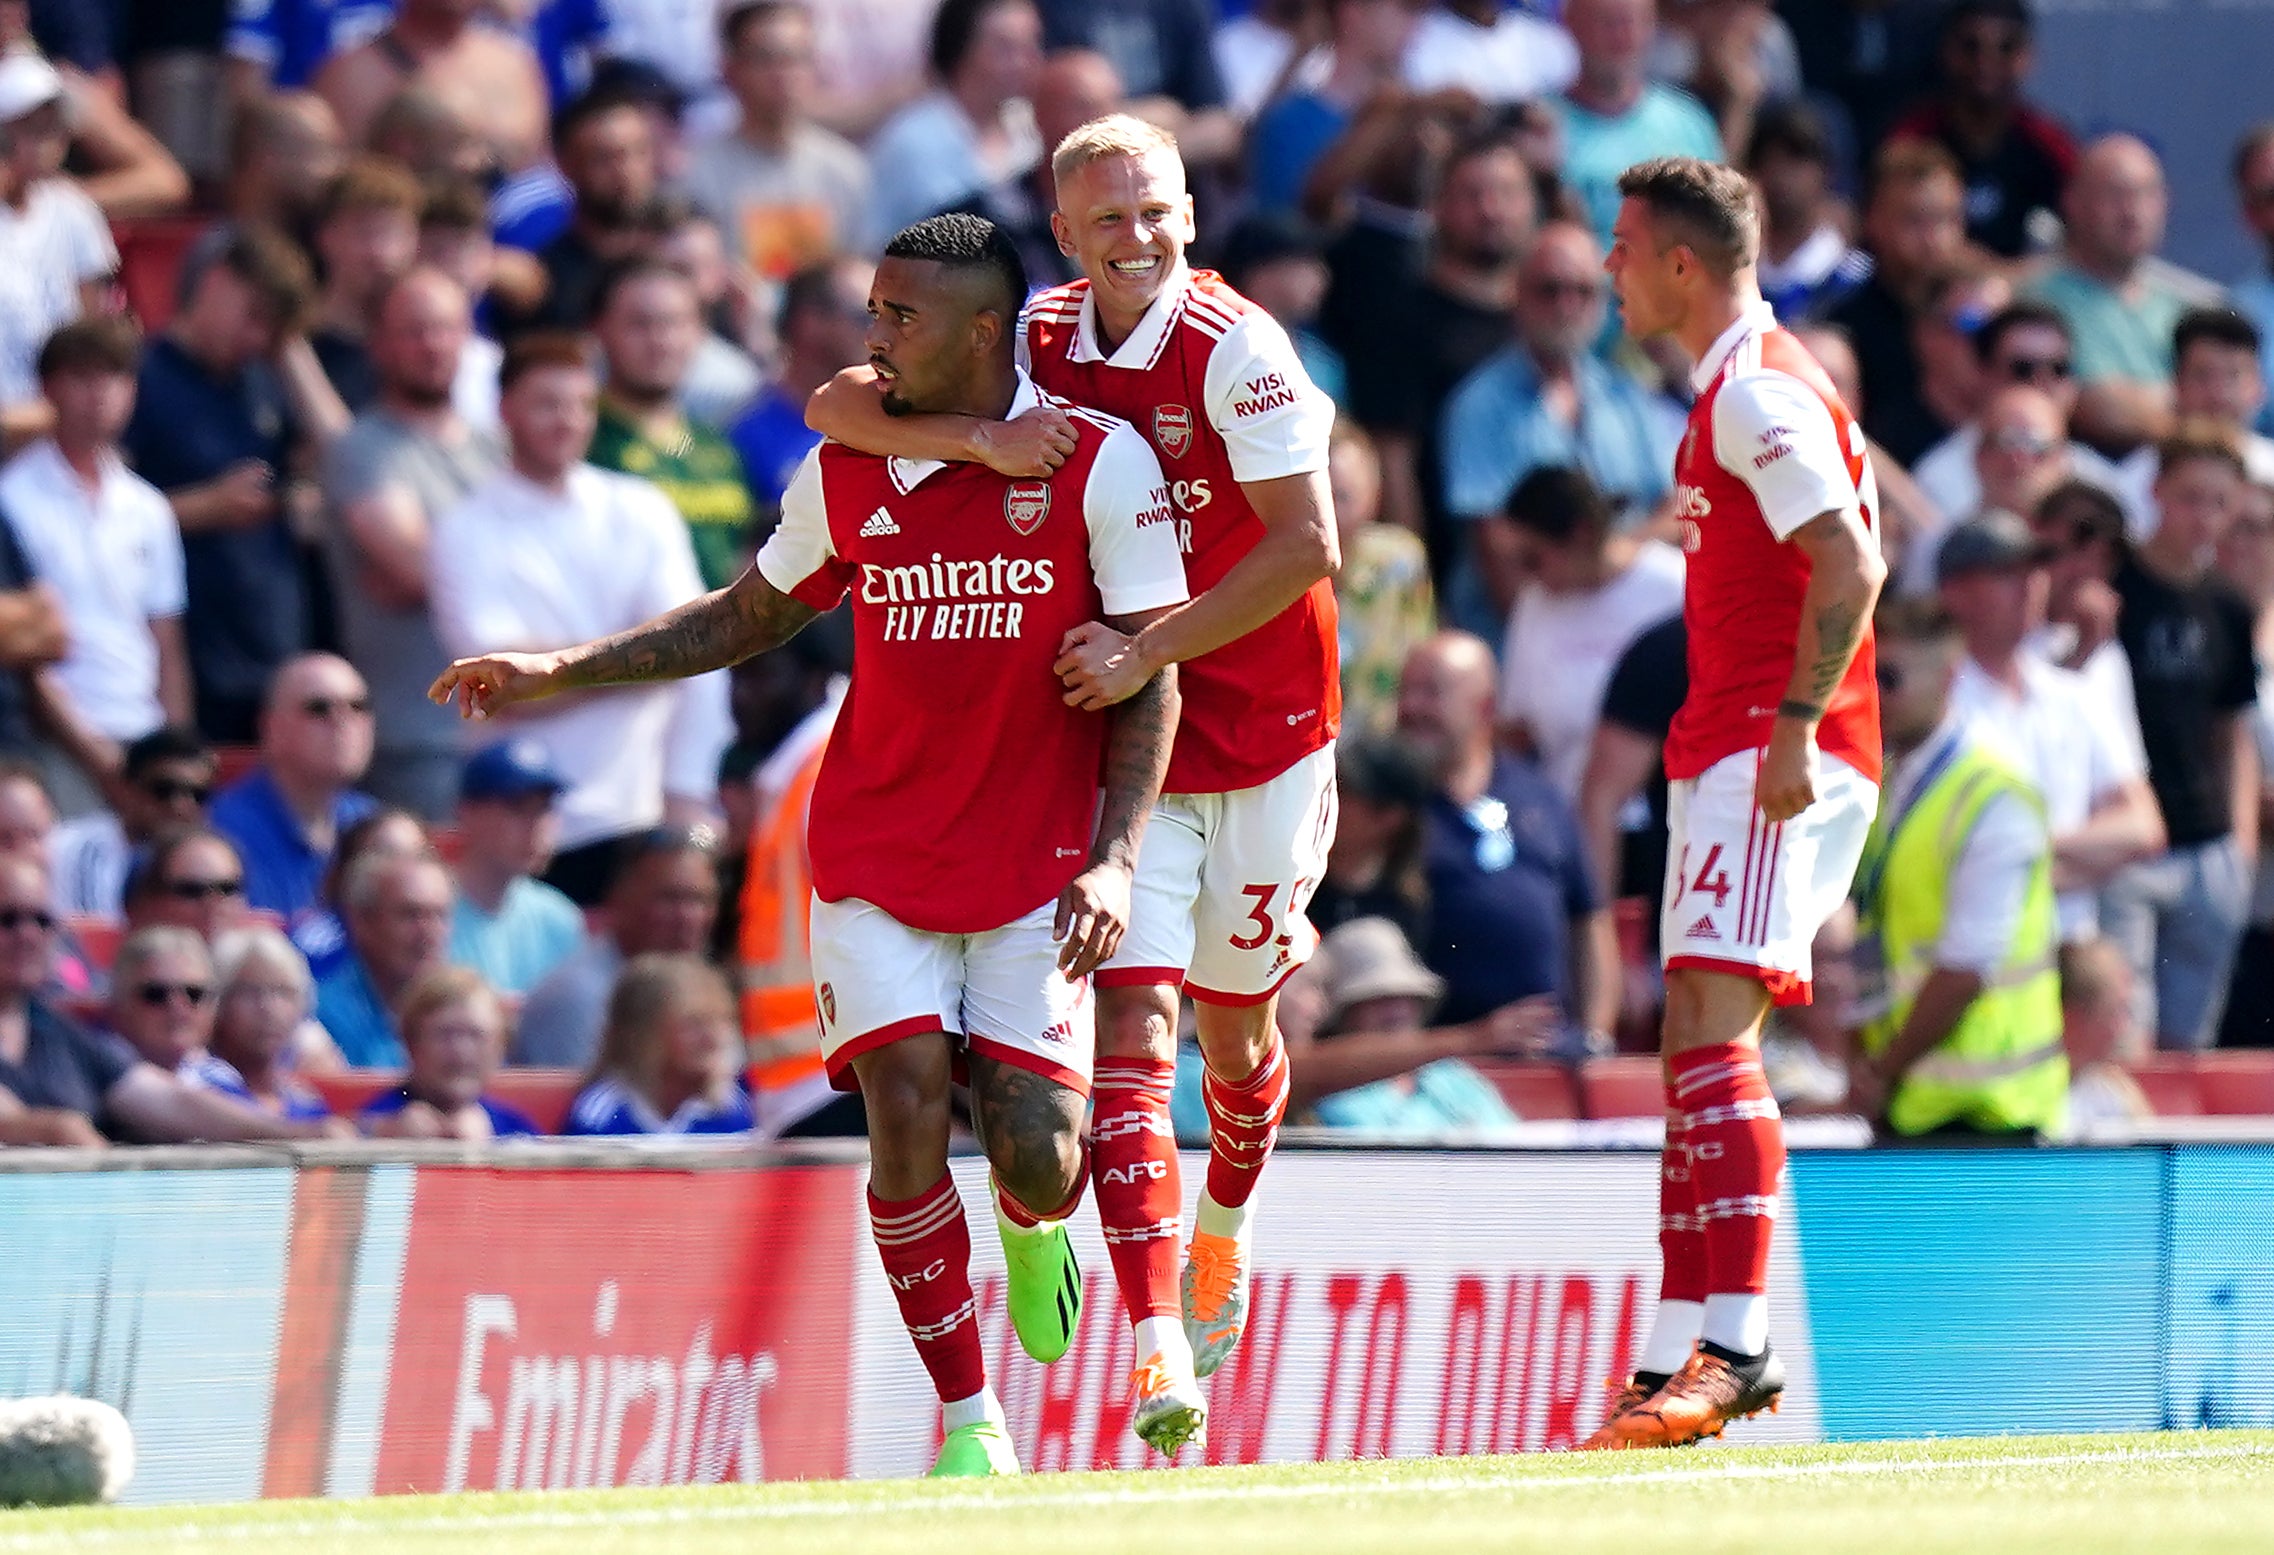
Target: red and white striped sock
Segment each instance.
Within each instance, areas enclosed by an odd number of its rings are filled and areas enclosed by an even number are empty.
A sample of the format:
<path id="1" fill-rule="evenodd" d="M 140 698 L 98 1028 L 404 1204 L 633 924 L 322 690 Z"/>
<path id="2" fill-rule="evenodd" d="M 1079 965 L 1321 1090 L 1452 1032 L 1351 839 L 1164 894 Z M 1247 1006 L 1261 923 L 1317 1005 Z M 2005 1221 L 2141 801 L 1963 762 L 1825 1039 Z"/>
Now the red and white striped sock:
<path id="1" fill-rule="evenodd" d="M 1661 1295 L 1636 1370 L 1669 1375 L 1684 1367 L 1699 1337 L 1709 1285 L 1706 1243 L 1699 1217 L 1687 1137 L 1680 1110 L 1670 1105 L 1661 1164 L 1659 1239 L 1662 1255 Z"/>
<path id="2" fill-rule="evenodd" d="M 1131 1321 L 1180 1314 L 1182 1190 L 1170 1106 L 1175 1077 L 1174 1062 L 1147 1058 L 1098 1058 L 1093 1083 L 1094 1114 L 1090 1137 L 1094 1195 L 1111 1263 Z"/>
<path id="3" fill-rule="evenodd" d="M 984 1359 L 969 1274 L 970 1240 L 962 1203 L 951 1175 L 944 1174 L 936 1184 L 910 1200 L 886 1201 L 870 1190 L 868 1200 L 872 1234 L 910 1336 L 942 1402 L 969 1401 L 986 1388 Z"/>
<path id="4" fill-rule="evenodd" d="M 1084 1142 L 1082 1156 L 1073 1187 L 1058 1207 L 1045 1211 L 1037 1211 L 1024 1204 L 991 1175 L 990 1184 L 1000 1216 L 1014 1232 L 1030 1231 L 1047 1224 L 1054 1224 L 1069 1217 L 1078 1207 L 1090 1179 L 1091 1163 L 1089 1148 Z"/>
<path id="5" fill-rule="evenodd" d="M 1223 1210 L 1238 1210 L 1246 1205 L 1262 1168 L 1269 1157 L 1288 1104 L 1289 1072 L 1284 1046 L 1275 1027 L 1268 1053 L 1251 1075 L 1236 1083 L 1225 1081 L 1211 1070 L 1204 1071 L 1202 1090 L 1210 1127 L 1211 1156 L 1206 1177 L 1207 1200 Z"/>
<path id="6" fill-rule="evenodd" d="M 1786 1159 L 1780 1112 L 1767 1083 L 1757 1047 L 1733 1043 L 1691 1050 L 1673 1058 L 1673 1100 L 1683 1116 L 1695 1196 L 1705 1244 L 1708 1279 L 1703 1339 L 1741 1354 L 1757 1354 L 1766 1344 L 1766 1284 L 1780 1182 Z"/>

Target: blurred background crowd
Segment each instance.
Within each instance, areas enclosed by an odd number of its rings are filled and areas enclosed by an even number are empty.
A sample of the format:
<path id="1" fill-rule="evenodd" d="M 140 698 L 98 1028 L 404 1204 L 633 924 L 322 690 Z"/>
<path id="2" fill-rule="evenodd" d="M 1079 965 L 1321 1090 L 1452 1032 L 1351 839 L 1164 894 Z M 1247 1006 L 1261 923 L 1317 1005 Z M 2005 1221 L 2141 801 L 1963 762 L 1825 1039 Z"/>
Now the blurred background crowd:
<path id="1" fill-rule="evenodd" d="M 842 621 L 707 682 L 549 703 L 505 724 L 465 726 L 423 693 L 453 653 L 558 645 L 627 626 L 736 575 L 811 443 L 804 400 L 863 347 L 871 256 L 899 225 L 946 208 L 982 212 L 1014 233 L 1037 288 L 1074 275 L 1051 233 L 1047 148 L 1085 119 L 1124 109 L 1173 128 L 1190 165 L 1201 237 L 1193 252 L 1276 316 L 1342 414 L 1332 447 L 1347 706 L 1342 832 L 1313 914 L 1330 939 L 1284 1011 L 1305 1117 L 1372 1131 L 1488 1130 L 1518 1115 L 1489 1064 L 1652 1049 L 1666 788 L 1657 753 L 1683 689 L 1682 561 L 1669 484 L 1689 365 L 1621 336 L 1601 269 L 1621 169 L 1664 152 L 1728 159 L 1760 187 L 1763 289 L 1829 370 L 1870 436 L 1901 623 L 1881 678 L 1898 759 L 1962 720 L 1993 727 L 2044 800 L 2037 859 L 2058 888 L 2063 1015 L 2083 1111 L 2138 1108 L 2118 1061 L 2152 1050 L 2274 1045 L 2274 871 L 2258 864 L 2274 737 L 2256 666 L 2274 642 L 2274 270 L 2210 279 L 2164 257 L 2169 198 L 2153 130 L 2088 134 L 2032 92 L 2036 20 L 2023 0 L 56 0 L 0 1 L 0 1142 L 521 1133 L 536 1125 L 494 1094 L 511 1065 L 574 1075 L 569 1132 L 859 1132 L 859 1111 L 820 1078 L 803 958 L 802 809 L 848 668 Z M 1872 997 L 1873 949 L 1840 927 L 1824 945 L 1818 1003 L 1779 1025 L 1774 1072 L 1789 1108 L 1853 1106 L 1844 1068 Z M 2253 252 L 2274 252 L 2274 127 L 2237 112 L 2228 181 Z M 384 1071 L 336 1120 L 340 1071 Z M 1954 917 L 1988 873 L 1952 867 Z"/>

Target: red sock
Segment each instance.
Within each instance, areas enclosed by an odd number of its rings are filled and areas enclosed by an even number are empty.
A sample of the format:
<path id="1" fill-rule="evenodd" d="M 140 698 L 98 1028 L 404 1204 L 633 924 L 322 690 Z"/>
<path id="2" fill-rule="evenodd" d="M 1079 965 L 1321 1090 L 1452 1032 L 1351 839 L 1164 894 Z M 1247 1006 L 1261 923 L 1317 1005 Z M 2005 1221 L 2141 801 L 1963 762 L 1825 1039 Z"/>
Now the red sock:
<path id="1" fill-rule="evenodd" d="M 1132 1322 L 1180 1313 L 1182 1191 L 1170 1107 L 1176 1067 L 1172 1061 L 1107 1057 L 1097 1060 L 1093 1088 L 1095 1110 L 1090 1138 L 1096 1203 L 1115 1276 Z"/>
<path id="2" fill-rule="evenodd" d="M 969 1398 L 985 1387 L 985 1367 L 969 1273 L 970 1241 L 962 1203 L 951 1176 L 943 1174 L 939 1182 L 914 1198 L 897 1202 L 880 1199 L 871 1188 L 868 1199 L 872 1233 L 908 1331 L 943 1403 Z"/>
<path id="3" fill-rule="evenodd" d="M 1709 1292 L 1707 1252 L 1681 1109 L 1670 1107 L 1661 1166 L 1659 1239 L 1662 1255 L 1661 1300 L 1702 1303 Z"/>
<path id="4" fill-rule="evenodd" d="M 1765 1078 L 1758 1049 L 1733 1043 L 1692 1050 L 1673 1058 L 1674 1105 L 1683 1113 L 1696 1210 L 1702 1225 L 1711 1294 L 1764 1294 L 1779 1184 L 1786 1157 L 1780 1114 Z"/>
<path id="5" fill-rule="evenodd" d="M 1049 1211 L 1035 1211 L 1016 1198 L 996 1179 L 991 1176 L 990 1181 L 998 1205 L 1005 1217 L 1017 1226 L 1028 1228 L 1065 1219 L 1077 1208 L 1090 1178 L 1090 1150 L 1085 1141 L 1082 1146 L 1082 1155 L 1073 1186 L 1061 1205 Z"/>
<path id="6" fill-rule="evenodd" d="M 1274 1028 L 1270 1051 L 1251 1075 L 1236 1084 L 1224 1081 L 1212 1071 L 1204 1071 L 1203 1096 L 1209 1121 L 1211 1152 L 1206 1181 L 1208 1197 L 1223 1208 L 1243 1207 L 1252 1193 L 1259 1173 L 1270 1154 L 1289 1099 L 1289 1071 L 1283 1044 Z"/>

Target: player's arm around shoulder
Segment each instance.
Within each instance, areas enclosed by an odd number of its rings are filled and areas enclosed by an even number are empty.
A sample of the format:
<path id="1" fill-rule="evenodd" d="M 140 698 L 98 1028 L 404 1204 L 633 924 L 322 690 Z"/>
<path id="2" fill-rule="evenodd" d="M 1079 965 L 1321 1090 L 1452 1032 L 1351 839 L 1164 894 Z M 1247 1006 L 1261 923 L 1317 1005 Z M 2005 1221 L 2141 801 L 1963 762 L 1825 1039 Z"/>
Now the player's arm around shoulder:
<path id="1" fill-rule="evenodd" d="M 953 413 L 892 414 L 884 405 L 884 385 L 873 366 L 865 364 L 842 370 L 810 395 L 805 413 L 808 427 L 832 440 L 873 456 L 953 463 L 980 463 L 1010 478 L 1036 478 L 1049 475 L 1062 465 L 1076 444 L 1072 424 L 1064 410 L 1048 399 L 1012 419 L 1000 421 Z"/>

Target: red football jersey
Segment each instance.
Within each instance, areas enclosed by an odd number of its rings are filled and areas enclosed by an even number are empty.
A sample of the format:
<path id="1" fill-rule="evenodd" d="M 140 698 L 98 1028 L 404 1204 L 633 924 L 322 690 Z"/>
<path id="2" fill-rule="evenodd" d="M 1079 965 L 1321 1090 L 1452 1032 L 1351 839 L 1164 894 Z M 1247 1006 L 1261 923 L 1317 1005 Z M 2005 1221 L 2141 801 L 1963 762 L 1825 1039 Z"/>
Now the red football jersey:
<path id="1" fill-rule="evenodd" d="M 1148 436 L 1159 456 L 1178 515 L 1178 539 L 1193 594 L 1212 587 L 1261 540 L 1265 528 L 1238 484 L 1324 470 L 1334 406 L 1308 379 L 1283 328 L 1211 272 L 1178 271 L 1134 331 L 1109 357 L 1100 349 L 1087 279 L 1043 292 L 1031 300 L 1023 320 L 1023 342 L 1033 377 L 1046 391 L 1125 419 Z M 1322 580 L 1286 610 L 1243 638 L 1179 667 L 1182 714 L 1166 790 L 1185 793 L 1227 792 L 1262 784 L 1333 739 L 1339 726 L 1340 696 L 1336 606 L 1330 583 Z"/>
<path id="2" fill-rule="evenodd" d="M 1068 708 L 1053 666 L 1064 633 L 1092 619 L 1172 606 L 1186 597 L 1171 504 L 1151 448 L 1125 423 L 1069 406 L 1078 448 L 1047 480 L 1011 480 L 974 463 L 941 464 L 878 458 L 827 442 L 809 456 L 784 494 L 781 523 L 756 560 L 768 583 L 820 611 L 851 595 L 855 643 L 852 680 L 811 797 L 808 846 L 815 890 L 823 900 L 863 899 L 917 930 L 958 935 L 997 929 L 1053 899 L 1081 868 L 1091 846 L 1109 715 Z M 1038 403 L 1033 387 L 1022 379 L 1014 416 Z"/>
<path id="3" fill-rule="evenodd" d="M 1791 678 L 1810 565 L 1789 536 L 1824 511 L 1856 506 L 1876 540 L 1879 499 L 1862 431 L 1815 360 L 1763 304 L 1730 327 L 1700 363 L 1693 381 L 1698 391 L 1676 461 L 1677 501 L 1688 565 L 1684 612 L 1688 636 L 1689 690 L 1665 743 L 1665 768 L 1670 779 L 1694 778 L 1728 755 L 1764 746 Z M 1877 782 L 1882 765 L 1873 638 L 1868 622 L 1854 660 L 1829 701 L 1817 735 L 1819 748 Z"/>

